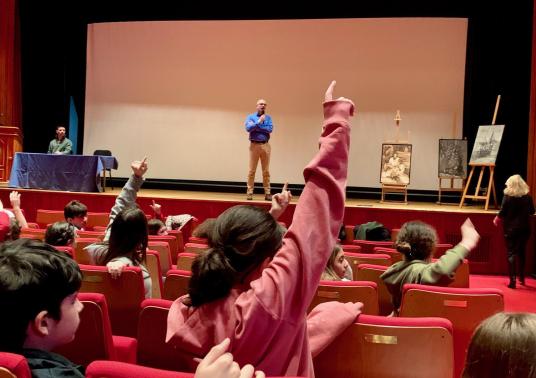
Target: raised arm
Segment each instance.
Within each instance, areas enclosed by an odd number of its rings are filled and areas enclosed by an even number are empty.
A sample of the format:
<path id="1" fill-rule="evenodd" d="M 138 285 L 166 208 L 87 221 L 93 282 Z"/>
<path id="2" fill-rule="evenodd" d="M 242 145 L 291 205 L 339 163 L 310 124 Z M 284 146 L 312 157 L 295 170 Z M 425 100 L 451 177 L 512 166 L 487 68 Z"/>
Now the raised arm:
<path id="1" fill-rule="evenodd" d="M 108 240 L 110 236 L 111 226 L 116 216 L 122 211 L 135 205 L 137 194 L 144 180 L 143 176 L 148 169 L 147 162 L 147 156 L 141 161 L 135 161 L 131 163 L 131 166 L 133 173 L 116 199 L 115 203 L 110 212 L 110 220 L 105 234 L 104 241 Z"/>
<path id="2" fill-rule="evenodd" d="M 315 291 L 338 234 L 340 225 L 343 220 L 350 134 L 349 118 L 353 113 L 354 105 L 350 100 L 343 98 L 332 100 L 332 94 L 336 82 L 332 82 L 325 94 L 323 131 L 320 140 L 320 149 L 304 171 L 306 184 L 296 208 L 292 223 L 283 241 L 283 245 L 267 268 L 263 272 L 261 278 L 251 283 L 256 297 L 273 316 L 293 320 L 303 317 Z"/>
<path id="3" fill-rule="evenodd" d="M 16 191 L 12 191 L 9 196 L 12 209 L 16 219 L 18 223 L 21 228 L 27 228 L 28 224 L 22 211 L 21 206 L 21 194 Z"/>

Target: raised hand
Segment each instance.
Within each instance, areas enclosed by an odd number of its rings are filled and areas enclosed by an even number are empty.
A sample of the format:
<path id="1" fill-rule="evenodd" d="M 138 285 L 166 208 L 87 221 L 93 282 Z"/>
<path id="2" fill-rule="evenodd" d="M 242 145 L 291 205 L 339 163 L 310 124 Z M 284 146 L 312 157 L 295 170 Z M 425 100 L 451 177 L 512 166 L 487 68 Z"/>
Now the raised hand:
<path id="1" fill-rule="evenodd" d="M 270 211 L 269 211 L 273 218 L 277 220 L 281 214 L 285 211 L 288 205 L 292 199 L 292 195 L 288 189 L 288 184 L 286 181 L 281 192 L 276 194 L 272 198 L 272 205 Z"/>
<path id="2" fill-rule="evenodd" d="M 120 277 L 123 269 L 125 266 L 125 264 L 121 262 L 115 261 L 111 261 L 106 264 L 107 269 L 110 274 L 111 274 L 112 278 L 116 279 Z"/>
<path id="3" fill-rule="evenodd" d="M 462 225 L 461 228 L 462 239 L 460 243 L 469 250 L 471 250 L 475 248 L 479 241 L 480 237 L 473 224 L 468 217 Z"/>
<path id="4" fill-rule="evenodd" d="M 134 161 L 131 163 L 131 167 L 135 176 L 139 177 L 143 177 L 148 168 L 147 163 L 147 157 L 143 157 L 145 158 L 141 161 Z"/>
<path id="5" fill-rule="evenodd" d="M 333 80 L 328 87 L 325 93 L 325 102 L 333 101 L 333 92 L 336 84 L 336 80 Z M 354 114 L 355 105 L 352 100 L 349 99 L 344 97 L 340 97 L 335 100 L 337 101 L 344 101 L 348 102 L 352 104 L 352 107 L 350 112 L 350 116 L 353 116 Z"/>
<path id="6" fill-rule="evenodd" d="M 9 196 L 11 205 L 13 209 L 20 208 L 21 204 L 21 198 L 20 200 L 21 194 L 16 191 L 12 191 Z"/>
<path id="7" fill-rule="evenodd" d="M 161 208 L 162 206 L 154 201 L 155 200 L 152 200 L 152 204 L 149 205 L 156 215 L 157 214 L 161 214 Z"/>

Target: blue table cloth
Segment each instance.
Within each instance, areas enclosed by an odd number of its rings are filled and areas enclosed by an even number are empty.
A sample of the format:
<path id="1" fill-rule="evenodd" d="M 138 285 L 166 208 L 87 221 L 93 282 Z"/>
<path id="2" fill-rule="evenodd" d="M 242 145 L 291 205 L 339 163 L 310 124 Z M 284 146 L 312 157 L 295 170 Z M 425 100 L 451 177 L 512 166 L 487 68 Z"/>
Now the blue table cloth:
<path id="1" fill-rule="evenodd" d="M 82 155 L 64 155 L 33 153 L 16 153 L 13 164 L 9 182 L 10 187 L 69 191 L 82 192 L 97 192 L 102 191 L 100 180 L 100 174 L 105 167 L 117 168 L 117 161 L 114 157 L 110 157 Z"/>

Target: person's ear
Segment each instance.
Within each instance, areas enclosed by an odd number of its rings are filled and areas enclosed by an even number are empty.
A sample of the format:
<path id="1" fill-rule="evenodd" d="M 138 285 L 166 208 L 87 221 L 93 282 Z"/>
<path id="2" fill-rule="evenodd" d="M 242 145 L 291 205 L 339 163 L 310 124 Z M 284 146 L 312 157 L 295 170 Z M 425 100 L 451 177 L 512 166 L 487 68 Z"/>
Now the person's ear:
<path id="1" fill-rule="evenodd" d="M 41 336 L 48 336 L 50 332 L 50 326 L 51 326 L 50 322 L 52 321 L 47 310 L 42 310 L 44 311 L 39 312 L 33 320 L 30 325 L 30 326 L 35 334 Z"/>

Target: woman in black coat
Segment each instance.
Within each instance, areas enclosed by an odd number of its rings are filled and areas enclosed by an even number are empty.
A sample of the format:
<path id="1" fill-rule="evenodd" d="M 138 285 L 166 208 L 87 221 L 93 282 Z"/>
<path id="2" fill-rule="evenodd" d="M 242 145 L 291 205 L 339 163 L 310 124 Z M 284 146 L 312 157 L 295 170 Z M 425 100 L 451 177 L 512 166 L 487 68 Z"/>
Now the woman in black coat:
<path id="1" fill-rule="evenodd" d="M 532 198 L 529 194 L 529 187 L 520 175 L 513 175 L 507 179 L 502 205 L 500 211 L 493 221 L 494 225 L 498 226 L 499 222 L 502 221 L 507 250 L 510 281 L 508 288 L 516 288 L 516 259 L 518 263 L 519 283 L 525 285 L 525 248 L 530 235 L 530 216 L 534 214 L 535 210 Z"/>

